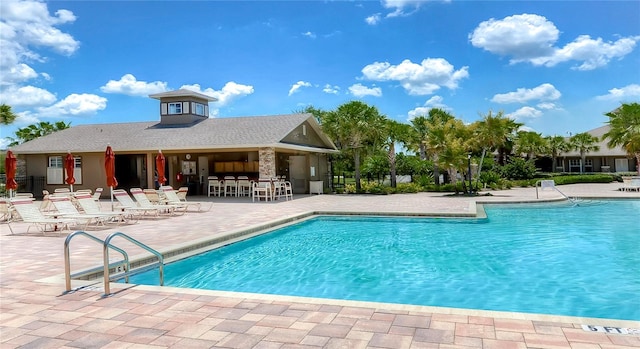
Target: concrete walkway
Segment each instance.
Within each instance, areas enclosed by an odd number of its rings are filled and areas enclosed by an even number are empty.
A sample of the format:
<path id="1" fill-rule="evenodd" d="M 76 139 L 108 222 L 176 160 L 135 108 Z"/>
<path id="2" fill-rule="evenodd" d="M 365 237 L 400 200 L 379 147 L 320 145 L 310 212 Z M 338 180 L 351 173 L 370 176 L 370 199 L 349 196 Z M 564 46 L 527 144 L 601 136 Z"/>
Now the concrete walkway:
<path id="1" fill-rule="evenodd" d="M 26 234 L 27 224 L 17 223 L 11 225 L 16 235 L 11 235 L 7 225 L 0 223 L 0 348 L 387 348 L 547 348 L 600 349 L 640 347 L 640 334 L 616 334 L 585 331 L 581 325 L 592 325 L 640 328 L 640 322 L 456 309 L 211 291 L 188 290 L 165 287 L 112 285 L 113 296 L 102 298 L 103 287 L 101 283 L 63 295 L 63 242 L 68 233 Z M 559 193 L 546 190 L 536 199 L 536 188 L 519 188 L 510 190 L 490 192 L 492 196 L 454 197 L 439 193 L 424 193 L 382 196 L 360 195 L 297 195 L 292 202 L 253 203 L 247 198 L 218 198 L 196 197 L 189 200 L 202 202 L 205 208 L 213 205 L 210 211 L 156 219 L 144 219 L 135 224 L 91 230 L 91 234 L 103 238 L 116 231 L 121 231 L 161 251 L 166 251 L 189 242 L 211 238 L 311 211 L 332 211 L 459 215 L 475 214 L 475 202 L 519 202 L 563 199 Z M 593 198 L 640 198 L 640 192 L 620 192 L 620 183 L 559 186 L 566 195 Z M 78 271 L 102 265 L 102 247 L 94 242 L 80 237 L 72 241 L 71 268 Z M 144 252 L 118 239 L 118 244 L 134 255 Z M 103 209 L 110 208 L 110 202 L 102 200 Z M 74 281 L 74 287 L 86 284 Z"/>

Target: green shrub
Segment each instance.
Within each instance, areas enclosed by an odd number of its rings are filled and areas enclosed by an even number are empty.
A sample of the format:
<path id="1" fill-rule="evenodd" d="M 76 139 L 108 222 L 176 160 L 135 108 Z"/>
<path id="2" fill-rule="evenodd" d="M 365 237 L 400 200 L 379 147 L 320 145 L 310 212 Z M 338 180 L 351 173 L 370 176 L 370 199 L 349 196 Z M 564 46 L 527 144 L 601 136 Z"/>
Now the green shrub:
<path id="1" fill-rule="evenodd" d="M 554 182 L 559 185 L 581 183 L 610 183 L 615 180 L 614 176 L 610 174 L 583 174 L 581 175 L 573 175 L 559 176 L 553 177 Z"/>
<path id="2" fill-rule="evenodd" d="M 422 186 L 416 183 L 399 183 L 395 189 L 394 193 L 417 193 L 423 190 Z"/>
<path id="3" fill-rule="evenodd" d="M 536 173 L 536 168 L 534 162 L 530 160 L 526 160 L 518 157 L 515 157 L 510 159 L 508 163 L 501 168 L 501 173 L 503 177 L 509 179 L 513 180 L 524 179 L 533 179 Z"/>

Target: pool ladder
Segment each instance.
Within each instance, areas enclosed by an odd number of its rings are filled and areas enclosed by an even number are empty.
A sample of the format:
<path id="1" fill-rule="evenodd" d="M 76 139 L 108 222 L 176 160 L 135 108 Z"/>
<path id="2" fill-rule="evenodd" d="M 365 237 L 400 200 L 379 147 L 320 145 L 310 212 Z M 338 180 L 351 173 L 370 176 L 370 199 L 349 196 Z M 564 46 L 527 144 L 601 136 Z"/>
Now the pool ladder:
<path id="1" fill-rule="evenodd" d="M 104 297 L 111 295 L 110 288 L 110 283 L 111 279 L 110 272 L 112 268 L 116 270 L 124 266 L 123 273 L 125 282 L 128 283 L 131 272 L 128 254 L 122 249 L 111 244 L 112 239 L 119 236 L 151 253 L 157 257 L 159 266 L 159 282 L 162 287 L 164 283 L 164 258 L 162 254 L 148 246 L 121 232 L 117 232 L 110 234 L 104 241 L 83 231 L 76 231 L 65 238 L 64 249 L 65 273 L 65 294 L 71 291 L 70 253 L 69 245 L 72 239 L 76 236 L 84 236 L 103 245 L 103 259 Z M 109 249 L 113 249 L 123 255 L 123 261 L 109 264 Z M 116 280 L 123 278 L 120 275 Z"/>

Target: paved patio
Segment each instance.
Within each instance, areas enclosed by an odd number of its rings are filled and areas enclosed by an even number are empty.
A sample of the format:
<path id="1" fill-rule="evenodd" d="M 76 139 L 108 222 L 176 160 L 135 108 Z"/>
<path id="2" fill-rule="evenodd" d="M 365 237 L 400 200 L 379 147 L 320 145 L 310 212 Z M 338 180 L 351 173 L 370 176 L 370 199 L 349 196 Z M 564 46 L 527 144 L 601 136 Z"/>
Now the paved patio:
<path id="1" fill-rule="evenodd" d="M 640 322 L 616 320 L 588 319 L 542 315 L 360 302 L 154 287 L 112 285 L 113 296 L 101 298 L 104 286 L 100 283 L 63 295 L 63 244 L 66 234 L 22 234 L 27 230 L 24 223 L 11 224 L 17 234 L 12 236 L 6 224 L 0 224 L 0 348 L 385 348 L 547 348 L 600 349 L 640 347 L 640 334 L 623 335 L 584 331 L 582 325 L 592 325 L 640 328 Z M 534 187 L 491 192 L 492 196 L 456 197 L 433 193 L 380 196 L 297 195 L 292 202 L 253 203 L 248 198 L 189 198 L 213 206 L 210 211 L 160 219 L 144 219 L 135 224 L 89 231 L 102 239 L 116 231 L 121 231 L 161 251 L 192 241 L 206 239 L 311 211 L 340 211 L 406 213 L 430 213 L 440 215 L 475 214 L 475 201 L 503 201 L 510 202 L 537 201 Z M 74 272 L 102 265 L 102 248 L 95 242 L 79 237 L 71 243 L 71 265 Z M 595 198 L 614 197 L 640 198 L 640 192 L 619 192 L 619 183 L 569 185 L 559 187 L 566 195 Z M 548 200 L 563 199 L 559 192 L 543 191 L 540 198 Z M 118 244 L 134 255 L 143 253 L 119 239 Z M 106 210 L 111 204 L 103 199 L 102 204 Z M 85 284 L 74 281 L 74 287 Z"/>

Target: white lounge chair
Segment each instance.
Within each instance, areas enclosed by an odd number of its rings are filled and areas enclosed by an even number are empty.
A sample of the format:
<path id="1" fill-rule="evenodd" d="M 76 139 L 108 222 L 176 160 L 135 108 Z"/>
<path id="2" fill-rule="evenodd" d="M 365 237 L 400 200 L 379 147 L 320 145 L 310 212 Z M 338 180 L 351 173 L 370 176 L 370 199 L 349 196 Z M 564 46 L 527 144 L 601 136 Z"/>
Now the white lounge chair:
<path id="1" fill-rule="evenodd" d="M 32 199 L 18 198 L 11 199 L 11 204 L 22 221 L 30 224 L 27 229 L 27 234 L 31 227 L 35 226 L 43 233 L 50 231 L 56 231 L 60 232 L 63 230 L 68 230 L 70 226 L 75 226 L 78 222 L 74 219 L 59 217 L 55 215 L 48 217 L 43 214 L 39 209 L 38 205 Z M 10 229 L 13 235 L 13 229 Z"/>
<path id="2" fill-rule="evenodd" d="M 153 204 L 148 198 L 148 197 L 141 188 L 131 188 L 130 191 L 131 194 L 134 198 L 139 206 L 145 208 L 153 208 L 161 210 L 162 213 L 174 214 L 176 211 L 184 213 L 185 210 L 180 207 L 176 205 L 168 204 Z"/>
<path id="3" fill-rule="evenodd" d="M 106 215 L 112 217 L 111 219 L 116 221 L 125 223 L 130 222 L 137 222 L 136 214 L 125 212 L 103 212 L 98 202 L 94 200 L 92 196 L 84 193 L 79 194 L 75 194 L 75 199 L 77 203 L 86 214 L 102 215 Z"/>
<path id="4" fill-rule="evenodd" d="M 201 211 L 201 203 L 197 202 L 181 202 L 172 186 L 161 186 L 160 189 L 161 192 L 164 196 L 166 203 L 171 205 L 175 205 L 180 208 L 184 208 L 185 211 L 191 206 L 197 207 L 197 211 Z M 212 207 L 213 203 L 212 204 L 209 209 Z"/>
<path id="5" fill-rule="evenodd" d="M 108 222 L 113 219 L 117 222 L 117 215 L 109 214 L 92 214 L 79 212 L 71 200 L 68 196 L 58 196 L 52 195 L 50 200 L 57 212 L 61 217 L 66 218 L 74 219 L 84 223 L 83 230 L 86 230 L 89 225 L 103 226 Z"/>
<path id="6" fill-rule="evenodd" d="M 144 215 L 151 214 L 156 217 L 158 217 L 161 211 L 160 209 L 154 207 L 150 208 L 146 208 L 138 206 L 124 189 L 117 189 L 113 191 L 113 195 L 116 199 L 120 205 L 119 207 L 126 212 L 134 212 L 140 215 Z"/>

